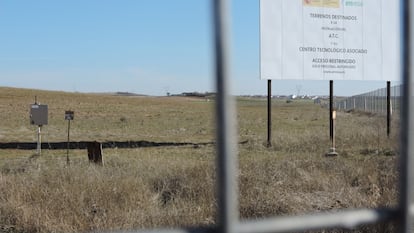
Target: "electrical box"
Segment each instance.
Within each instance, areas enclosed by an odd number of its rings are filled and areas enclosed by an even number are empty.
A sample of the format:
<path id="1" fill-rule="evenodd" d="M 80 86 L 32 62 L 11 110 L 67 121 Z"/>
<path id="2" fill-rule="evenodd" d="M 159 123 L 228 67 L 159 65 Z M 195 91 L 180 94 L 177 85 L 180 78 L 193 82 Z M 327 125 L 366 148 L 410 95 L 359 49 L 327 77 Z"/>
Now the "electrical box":
<path id="1" fill-rule="evenodd" d="M 74 111 L 65 111 L 65 120 L 74 120 Z"/>
<path id="2" fill-rule="evenodd" d="M 40 126 L 49 124 L 48 123 L 48 105 L 32 104 L 30 110 L 30 123 L 33 125 L 38 125 Z"/>

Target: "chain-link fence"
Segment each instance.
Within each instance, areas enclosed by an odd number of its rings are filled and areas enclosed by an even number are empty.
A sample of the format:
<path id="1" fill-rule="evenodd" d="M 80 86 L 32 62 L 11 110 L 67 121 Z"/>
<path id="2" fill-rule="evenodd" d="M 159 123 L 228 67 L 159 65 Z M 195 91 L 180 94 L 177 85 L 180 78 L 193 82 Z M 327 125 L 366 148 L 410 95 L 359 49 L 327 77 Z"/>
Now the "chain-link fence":
<path id="1" fill-rule="evenodd" d="M 373 91 L 341 99 L 338 98 L 335 102 L 335 106 L 337 110 L 346 110 L 344 111 L 355 110 L 376 113 L 387 114 L 387 88 L 382 88 Z M 390 91 L 390 95 L 391 111 L 394 112 L 400 111 L 402 87 L 403 86 L 400 85 L 391 87 Z"/>

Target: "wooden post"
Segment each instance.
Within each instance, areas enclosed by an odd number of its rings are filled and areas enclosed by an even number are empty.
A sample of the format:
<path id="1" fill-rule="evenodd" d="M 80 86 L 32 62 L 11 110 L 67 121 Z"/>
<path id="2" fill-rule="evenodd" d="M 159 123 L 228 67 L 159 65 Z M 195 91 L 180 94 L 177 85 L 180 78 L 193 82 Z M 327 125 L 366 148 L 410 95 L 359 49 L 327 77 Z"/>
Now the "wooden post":
<path id="1" fill-rule="evenodd" d="M 89 162 L 92 162 L 99 165 L 103 165 L 103 161 L 102 144 L 100 143 L 95 141 L 93 142 L 88 142 L 87 146 L 88 156 Z"/>

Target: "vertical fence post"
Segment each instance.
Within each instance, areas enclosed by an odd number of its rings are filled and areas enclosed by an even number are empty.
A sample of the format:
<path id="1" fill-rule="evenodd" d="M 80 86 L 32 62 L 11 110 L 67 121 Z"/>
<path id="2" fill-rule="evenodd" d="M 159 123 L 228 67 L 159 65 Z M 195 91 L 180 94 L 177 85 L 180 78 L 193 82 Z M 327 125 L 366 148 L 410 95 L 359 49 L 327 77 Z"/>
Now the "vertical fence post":
<path id="1" fill-rule="evenodd" d="M 381 95 L 382 99 L 381 104 L 382 102 L 382 112 L 385 113 L 387 112 L 387 89 L 385 89 L 387 88 L 383 89 L 383 95 Z"/>
<path id="2" fill-rule="evenodd" d="M 235 122 L 235 105 L 229 91 L 230 84 L 229 75 L 229 44 L 228 34 L 229 30 L 229 0 L 213 0 L 213 15 L 215 54 L 215 69 L 217 94 L 216 107 L 216 127 L 217 149 L 217 177 L 218 188 L 217 193 L 218 207 L 217 214 L 218 228 L 220 233 L 235 233 L 236 224 L 238 223 L 238 183 L 236 178 L 237 168 L 237 159 L 236 154 L 234 126 Z"/>
<path id="3" fill-rule="evenodd" d="M 364 110 L 366 113 L 367 109 L 367 100 L 365 95 L 364 97 Z"/>
<path id="4" fill-rule="evenodd" d="M 370 98 L 371 96 L 370 101 L 370 106 L 371 104 L 370 109 L 371 107 L 370 111 L 372 112 L 375 112 L 375 106 L 374 102 L 375 104 L 374 97 L 374 93 L 372 92 L 371 91 Z"/>
<path id="5" fill-rule="evenodd" d="M 353 97 L 353 109 L 356 110 L 356 99 L 357 98 Z"/>
<path id="6" fill-rule="evenodd" d="M 392 89 L 392 94 L 391 92 L 392 100 L 391 99 L 392 104 L 391 102 L 392 108 L 392 112 L 395 112 L 396 110 L 397 101 L 400 99 L 400 95 L 398 95 L 397 90 L 398 86 L 394 86 Z"/>

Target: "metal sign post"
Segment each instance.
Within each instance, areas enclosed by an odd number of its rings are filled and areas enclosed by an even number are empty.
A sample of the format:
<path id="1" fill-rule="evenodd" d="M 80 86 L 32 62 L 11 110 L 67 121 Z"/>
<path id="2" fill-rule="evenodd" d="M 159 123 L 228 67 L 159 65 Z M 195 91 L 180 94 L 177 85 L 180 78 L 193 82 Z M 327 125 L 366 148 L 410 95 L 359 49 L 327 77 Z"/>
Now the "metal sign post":
<path id="1" fill-rule="evenodd" d="M 330 138 L 332 142 L 334 135 L 333 137 L 334 133 L 333 120 L 334 116 L 333 118 L 333 110 L 334 112 L 333 107 L 333 80 L 330 80 L 330 93 L 329 102 L 330 102 L 329 104 L 330 108 L 329 106 L 330 118 Z"/>
<path id="2" fill-rule="evenodd" d="M 391 129 L 391 82 L 389 81 L 387 81 L 387 95 L 386 99 L 387 105 L 387 134 L 388 138 L 390 137 Z"/>
<path id="3" fill-rule="evenodd" d="M 330 80 L 330 90 L 329 105 L 330 123 L 330 133 L 331 147 L 328 153 L 326 153 L 326 156 L 336 156 L 339 154 L 336 152 L 335 145 L 335 128 L 336 112 L 333 107 L 333 80 Z"/>
<path id="4" fill-rule="evenodd" d="M 37 103 L 37 97 L 35 97 L 35 103 L 31 105 L 30 110 L 30 124 L 39 126 L 38 127 L 37 134 L 37 155 L 41 155 L 41 129 L 43 125 L 47 125 L 48 123 L 48 105 L 43 105 L 39 103 Z"/>
<path id="5" fill-rule="evenodd" d="M 41 155 L 41 129 L 42 125 L 38 125 L 37 140 L 37 155 Z"/>
<path id="6" fill-rule="evenodd" d="M 271 112 L 272 108 L 271 101 L 271 80 L 268 80 L 268 95 L 267 97 L 268 105 L 267 109 L 268 113 L 268 124 L 267 129 L 268 127 L 267 142 L 267 147 L 271 147 L 272 145 L 271 140 L 272 140 L 271 136 L 272 116 Z"/>
<path id="7" fill-rule="evenodd" d="M 335 125 L 336 115 L 336 111 L 332 111 L 331 128 L 332 128 L 331 145 L 330 151 L 325 155 L 328 156 L 336 156 L 339 154 L 336 151 L 335 134 Z"/>
<path id="8" fill-rule="evenodd" d="M 65 120 L 68 120 L 68 126 L 67 143 L 67 164 L 69 165 L 70 162 L 69 157 L 70 141 L 70 124 L 71 120 L 75 119 L 74 118 L 74 111 L 65 111 Z"/>

